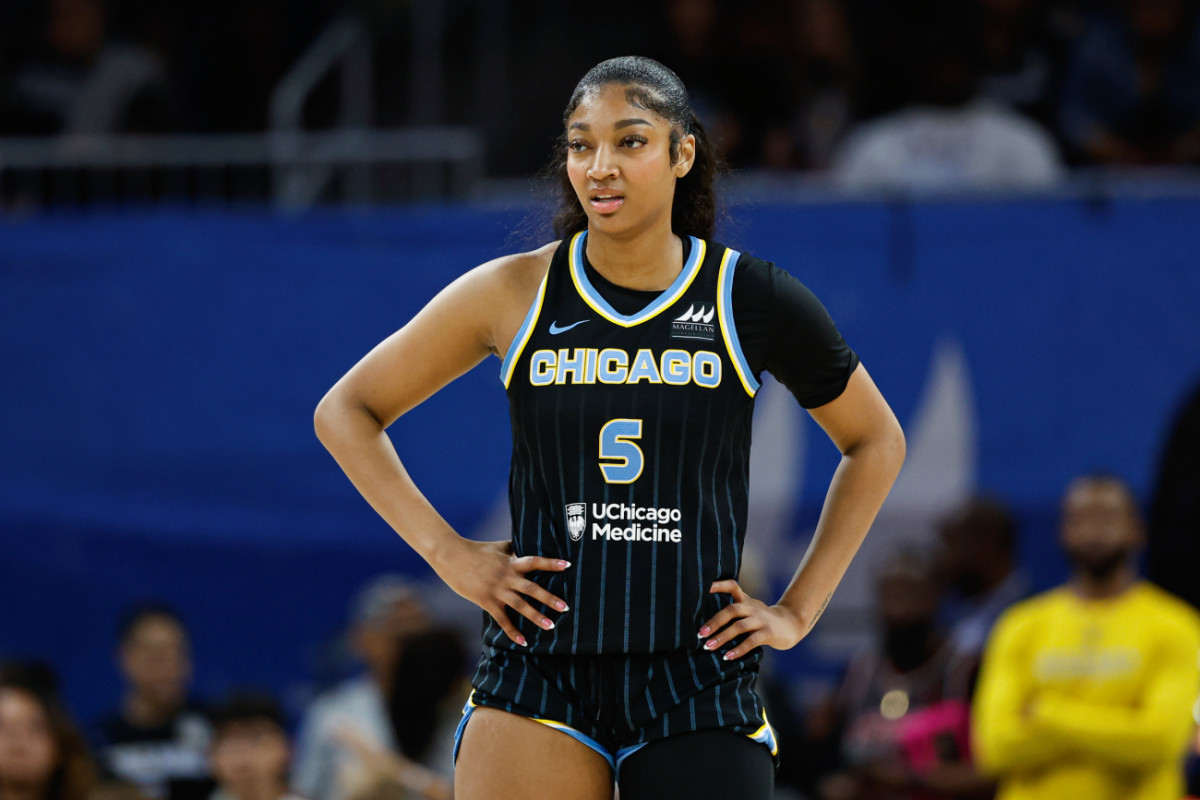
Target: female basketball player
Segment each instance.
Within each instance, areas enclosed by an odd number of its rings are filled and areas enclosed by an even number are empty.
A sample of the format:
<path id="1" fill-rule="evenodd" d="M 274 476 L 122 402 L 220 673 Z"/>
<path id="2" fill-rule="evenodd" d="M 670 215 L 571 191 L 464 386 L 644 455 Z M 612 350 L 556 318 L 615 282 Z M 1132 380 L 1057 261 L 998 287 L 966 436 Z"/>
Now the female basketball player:
<path id="1" fill-rule="evenodd" d="M 611 800 L 615 780 L 622 798 L 765 798 L 771 796 L 775 742 L 754 687 L 761 647 L 791 648 L 813 627 L 857 550 L 901 466 L 905 441 L 894 415 L 815 297 L 785 271 L 713 242 L 715 156 L 678 76 L 651 59 L 628 57 L 602 62 L 584 77 L 569 100 L 557 160 L 565 194 L 555 225 L 562 241 L 482 265 L 455 281 L 344 376 L 323 399 L 316 412 L 317 434 L 370 504 L 459 593 L 485 610 L 484 651 L 459 733 L 455 796 L 461 800 Z M 415 487 L 384 432 L 389 424 L 489 355 L 497 355 L 510 403 L 513 445 L 510 485 L 512 541 L 480 543 L 456 535 Z M 764 368 L 788 386 L 844 455 L 831 484 L 813 543 L 780 601 L 772 606 L 747 595 L 737 583 L 746 518 L 752 400 Z"/>

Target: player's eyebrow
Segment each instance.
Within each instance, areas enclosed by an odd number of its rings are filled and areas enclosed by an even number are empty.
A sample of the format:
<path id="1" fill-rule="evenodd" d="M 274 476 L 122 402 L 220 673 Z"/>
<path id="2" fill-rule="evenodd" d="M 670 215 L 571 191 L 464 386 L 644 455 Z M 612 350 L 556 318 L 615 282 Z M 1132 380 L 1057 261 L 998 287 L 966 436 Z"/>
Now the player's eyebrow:
<path id="1" fill-rule="evenodd" d="M 645 119 L 639 118 L 628 118 L 616 122 L 613 126 L 614 130 L 635 125 L 646 125 L 654 128 L 653 123 Z M 569 126 L 569 130 L 575 130 L 590 131 L 591 127 L 588 123 L 576 121 Z"/>

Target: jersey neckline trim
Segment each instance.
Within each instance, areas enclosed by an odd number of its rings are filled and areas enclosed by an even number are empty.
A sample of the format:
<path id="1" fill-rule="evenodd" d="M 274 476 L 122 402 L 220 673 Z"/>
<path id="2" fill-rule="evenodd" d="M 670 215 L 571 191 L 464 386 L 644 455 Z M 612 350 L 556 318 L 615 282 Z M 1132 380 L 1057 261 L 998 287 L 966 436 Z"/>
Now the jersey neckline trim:
<path id="1" fill-rule="evenodd" d="M 706 241 L 690 236 L 692 246 L 690 256 L 675 281 L 654 300 L 639 312 L 632 315 L 624 315 L 614 309 L 593 286 L 584 269 L 584 249 L 587 232 L 582 231 L 574 235 L 569 252 L 569 265 L 571 277 L 578 293 L 587 305 L 603 318 L 619 326 L 629 328 L 653 318 L 671 306 L 681 298 L 698 275 L 706 253 Z"/>

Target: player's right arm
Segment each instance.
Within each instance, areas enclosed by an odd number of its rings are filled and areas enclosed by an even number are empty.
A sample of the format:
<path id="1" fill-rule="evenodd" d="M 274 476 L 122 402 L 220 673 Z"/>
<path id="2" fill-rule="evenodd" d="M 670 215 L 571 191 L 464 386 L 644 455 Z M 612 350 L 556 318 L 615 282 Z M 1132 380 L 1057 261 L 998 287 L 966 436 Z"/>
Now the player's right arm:
<path id="1" fill-rule="evenodd" d="M 565 570 L 566 562 L 534 556 L 513 558 L 508 542 L 477 543 L 459 536 L 422 495 L 405 469 L 385 431 L 391 423 L 493 353 L 500 355 L 509 347 L 535 295 L 553 252 L 552 244 L 533 252 L 504 257 L 475 268 L 442 290 L 412 320 L 373 349 L 331 388 L 317 406 L 313 421 L 318 437 L 369 504 L 455 591 L 488 612 L 517 644 L 526 643 L 506 614 L 510 607 L 541 627 L 553 627 L 549 620 L 526 600 L 526 596 L 554 609 L 565 610 L 565 603 L 525 577 L 530 570 Z"/>

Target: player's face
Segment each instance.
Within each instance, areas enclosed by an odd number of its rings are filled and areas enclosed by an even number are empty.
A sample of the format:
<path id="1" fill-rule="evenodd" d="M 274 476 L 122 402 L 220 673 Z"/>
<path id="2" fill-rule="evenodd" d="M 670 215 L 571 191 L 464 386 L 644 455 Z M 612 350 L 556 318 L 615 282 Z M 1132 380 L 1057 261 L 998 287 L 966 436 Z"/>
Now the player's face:
<path id="1" fill-rule="evenodd" d="M 36 785 L 47 781 L 55 768 L 55 763 L 58 758 L 58 749 L 45 712 L 40 703 L 25 692 L 13 689 L 0 690 L 0 774 L 6 782 L 23 785 Z"/>
<path id="2" fill-rule="evenodd" d="M 1133 500 L 1121 484 L 1111 481 L 1081 480 L 1072 485 L 1064 498 L 1061 534 L 1063 546 L 1076 566 L 1102 577 L 1127 562 L 1141 544 L 1142 528 Z"/>
<path id="3" fill-rule="evenodd" d="M 624 85 L 609 85 L 587 93 L 567 122 L 567 168 L 569 180 L 587 216 L 590 230 L 616 236 L 631 236 L 665 221 L 669 227 L 676 180 L 687 173 L 694 157 L 694 136 L 684 136 L 679 149 L 679 157 L 673 164 L 670 150 L 671 124 L 656 113 L 629 103 Z"/>

